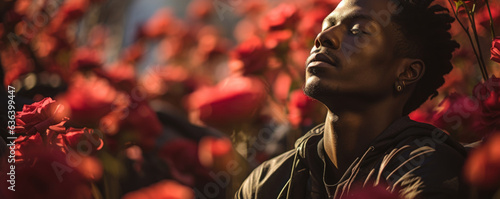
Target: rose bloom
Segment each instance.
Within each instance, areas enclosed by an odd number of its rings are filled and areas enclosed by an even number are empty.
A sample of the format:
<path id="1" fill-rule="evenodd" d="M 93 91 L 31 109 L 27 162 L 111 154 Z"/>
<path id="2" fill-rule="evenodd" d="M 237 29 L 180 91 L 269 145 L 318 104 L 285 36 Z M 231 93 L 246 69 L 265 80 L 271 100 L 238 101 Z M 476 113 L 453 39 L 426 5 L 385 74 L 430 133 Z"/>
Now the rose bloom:
<path id="1" fill-rule="evenodd" d="M 127 49 L 124 49 L 122 54 L 121 56 L 124 62 L 135 63 L 139 61 L 143 56 L 145 52 L 145 48 L 143 40 L 139 40 L 126 48 Z"/>
<path id="2" fill-rule="evenodd" d="M 83 70 L 83 71 L 87 70 L 91 70 L 95 68 L 101 68 L 102 64 L 101 53 L 98 51 L 93 49 L 85 48 L 80 48 L 75 51 L 75 52 L 72 57 L 70 63 L 70 67 L 72 71 Z"/>
<path id="3" fill-rule="evenodd" d="M 130 107 L 128 117 L 121 121 L 120 129 L 127 131 L 132 131 L 136 139 L 144 150 L 152 150 L 155 146 L 155 142 L 160 135 L 163 131 L 163 127 L 155 112 L 147 103 L 143 101 L 144 102 L 134 102 L 137 107 L 134 108 Z"/>
<path id="4" fill-rule="evenodd" d="M 23 155 L 26 159 L 31 159 L 36 160 L 26 164 L 20 164 L 16 162 L 16 173 L 15 177 L 16 185 L 16 191 L 7 190 L 7 184 L 3 182 L 0 190 L 0 195 L 6 198 L 39 198 L 43 199 L 76 198 L 88 199 L 92 198 L 90 184 L 80 172 L 70 164 L 76 164 L 77 162 L 68 163 L 66 154 L 58 148 L 51 145 L 49 146 L 43 145 L 34 146 L 24 150 Z M 5 182 L 8 177 L 5 172 L 0 172 L 0 179 Z"/>
<path id="5" fill-rule="evenodd" d="M 178 183 L 174 181 L 168 180 L 164 180 L 159 182 L 148 187 L 144 188 L 128 193 L 121 198 L 124 199 L 192 199 L 195 197 L 193 192 L 191 188 L 185 186 Z"/>
<path id="6" fill-rule="evenodd" d="M 231 53 L 231 59 L 229 63 L 229 68 L 230 66 L 231 71 L 244 74 L 244 75 L 249 74 L 261 73 L 263 71 L 267 68 L 269 55 L 271 53 L 269 49 L 267 49 L 263 42 L 260 38 L 256 37 L 251 37 L 242 43 L 234 49 Z"/>
<path id="7" fill-rule="evenodd" d="M 292 38 L 293 34 L 294 33 L 290 30 L 282 30 L 280 31 L 273 31 L 268 34 L 267 35 L 265 39 L 265 46 L 269 49 L 275 49 L 278 47 L 283 46 L 279 44 L 287 44 L 288 41 Z"/>
<path id="8" fill-rule="evenodd" d="M 433 101 L 429 100 L 428 100 L 417 109 L 412 112 L 407 116 L 411 117 L 409 118 L 418 122 L 419 122 L 432 124 L 433 122 L 432 116 L 437 112 L 433 109 L 435 109 L 436 105 Z"/>
<path id="9" fill-rule="evenodd" d="M 63 104 L 70 109 L 71 121 L 79 125 L 83 125 L 91 127 L 97 126 L 101 118 L 111 112 L 115 106 L 113 105 L 119 93 L 106 79 L 95 76 L 85 77 L 79 74 L 73 76 L 73 80 L 70 84 L 67 92 L 58 98 L 61 102 Z"/>
<path id="10" fill-rule="evenodd" d="M 233 76 L 225 79 L 213 87 L 207 87 L 201 88 L 189 95 L 186 102 L 187 106 L 190 111 L 190 116 L 193 122 L 199 122 L 217 127 L 225 127 L 239 124 L 250 121 L 258 112 L 266 98 L 266 88 L 260 79 L 253 77 L 247 77 Z"/>
<path id="11" fill-rule="evenodd" d="M 304 37 L 305 37 L 310 40 L 311 40 L 311 45 L 314 40 L 314 39 L 317 35 L 318 32 L 321 32 L 321 25 L 323 21 L 323 20 L 330 12 L 334 8 L 330 9 L 327 9 L 318 7 L 318 8 L 310 10 L 302 17 L 298 26 L 298 32 Z"/>
<path id="12" fill-rule="evenodd" d="M 88 8 L 90 3 L 89 0 L 73 0 L 69 1 L 65 1 L 63 5 L 62 5 L 60 9 L 61 17 L 65 18 L 65 21 L 71 21 L 80 18 L 85 12 Z"/>
<path id="13" fill-rule="evenodd" d="M 210 178 L 209 175 L 209 171 L 200 161 L 200 149 L 197 142 L 183 138 L 179 138 L 166 142 L 160 150 L 159 155 L 169 166 L 171 173 L 175 179 L 188 185 L 193 186 L 200 181 L 206 181 Z"/>
<path id="14" fill-rule="evenodd" d="M 84 128 L 78 129 L 80 128 L 75 128 L 70 127 L 64 134 L 62 134 L 63 139 L 67 146 L 72 148 L 76 150 L 82 149 L 82 147 L 85 151 L 84 152 L 94 153 L 101 149 L 103 146 L 103 141 L 96 132 L 95 134 L 93 130 L 93 129 Z M 85 148 L 89 146 L 91 146 L 91 148 Z"/>
<path id="15" fill-rule="evenodd" d="M 292 126 L 296 128 L 300 126 L 309 126 L 313 124 L 313 120 L 312 118 L 314 114 L 318 114 L 315 107 L 319 103 L 317 101 L 312 99 L 305 95 L 301 89 L 293 91 L 290 95 L 290 100 L 288 104 L 289 113 L 288 114 L 288 118 Z"/>
<path id="16" fill-rule="evenodd" d="M 51 98 L 45 98 L 40 101 L 34 103 L 30 105 L 24 105 L 22 111 L 16 113 L 16 125 L 15 131 L 20 134 L 27 135 L 33 135 L 37 133 L 45 133 L 49 126 L 54 125 L 62 121 L 64 117 L 64 107 Z"/>
<path id="17" fill-rule="evenodd" d="M 204 136 L 200 141 L 198 147 L 198 151 L 200 163 L 207 168 L 213 168 L 217 166 L 224 165 L 223 167 L 228 164 L 228 161 L 232 160 L 232 145 L 231 141 L 227 138 L 218 138 L 210 136 Z M 216 168 L 219 169 L 226 169 L 224 168 Z"/>
<path id="18" fill-rule="evenodd" d="M 44 147 L 45 143 L 44 143 L 40 134 L 36 134 L 32 136 L 20 136 L 15 140 L 16 144 L 15 147 L 16 151 L 15 152 L 15 156 L 16 164 L 23 165 L 29 165 L 33 163 L 36 158 L 37 157 L 32 157 L 28 156 L 29 152 L 34 151 L 39 148 Z"/>
<path id="19" fill-rule="evenodd" d="M 491 11 L 492 20 L 493 18 L 493 26 L 497 29 L 500 24 L 500 4 L 490 0 L 489 3 L 490 5 L 490 12 L 489 12 L 487 6 L 483 6 L 482 8 L 477 10 L 475 18 L 476 22 L 476 26 L 478 30 L 479 34 L 485 35 L 489 35 L 490 33 L 490 13 Z"/>
<path id="20" fill-rule="evenodd" d="M 17 79 L 22 75 L 26 74 L 33 70 L 33 62 L 22 49 L 16 50 L 12 47 L 8 48 L 2 49 L 0 51 L 0 60 L 2 65 L 5 72 L 4 81 L 4 85 L 11 85 L 12 82 Z"/>
<path id="21" fill-rule="evenodd" d="M 106 77 L 114 86 L 120 90 L 127 91 L 133 90 L 135 88 L 137 84 L 137 80 L 136 76 L 135 67 L 134 65 L 125 61 L 118 61 L 114 63 L 113 63 L 108 66 L 107 65 L 106 73 Z"/>
<path id="22" fill-rule="evenodd" d="M 290 4 L 283 3 L 269 11 L 262 21 L 262 28 L 267 31 L 271 31 L 289 29 L 294 29 L 294 28 L 299 21 L 300 20 L 299 13 L 299 12 L 296 6 L 291 4 Z"/>
<path id="23" fill-rule="evenodd" d="M 477 129 L 481 131 L 482 135 L 494 132 L 500 129 L 500 78 L 495 78 L 497 77 L 493 76 L 483 83 L 480 83 L 474 87 L 474 96 L 478 99 L 481 106 L 481 117 Z"/>
<path id="24" fill-rule="evenodd" d="M 496 36 L 492 43 L 491 51 L 491 55 L 490 59 L 498 63 L 500 63 L 500 36 Z"/>
<path id="25" fill-rule="evenodd" d="M 464 167 L 464 173 L 466 181 L 471 185 L 487 189 L 496 188 L 500 187 L 500 132 L 496 132 L 489 137 L 483 144 L 472 151 L 469 156 Z"/>
<path id="26" fill-rule="evenodd" d="M 370 184 L 368 184 L 364 187 L 363 187 L 358 184 L 353 186 L 353 188 L 347 196 L 342 198 L 349 199 L 400 199 L 399 193 L 400 191 L 396 189 L 391 192 L 387 190 L 387 186 L 382 186 L 384 185 L 380 184 L 376 186 L 370 186 Z"/>
<path id="27" fill-rule="evenodd" d="M 432 123 L 438 127 L 443 128 L 451 127 L 456 129 L 464 123 L 461 122 L 465 122 L 470 119 L 475 111 L 476 113 L 479 108 L 479 103 L 472 98 L 468 96 L 456 93 L 451 93 L 446 97 L 442 100 L 438 106 L 436 113 L 432 117 Z"/>
<path id="28" fill-rule="evenodd" d="M 480 138 L 481 134 L 476 127 L 477 127 L 477 122 L 480 117 L 480 111 L 481 109 L 479 101 L 472 97 L 456 93 L 452 93 L 443 99 L 436 109 L 429 122 L 439 128 L 445 129 L 450 131 L 452 136 L 459 141 L 464 142 L 472 142 L 476 141 Z M 465 132 L 474 132 L 472 133 L 463 133 Z"/>

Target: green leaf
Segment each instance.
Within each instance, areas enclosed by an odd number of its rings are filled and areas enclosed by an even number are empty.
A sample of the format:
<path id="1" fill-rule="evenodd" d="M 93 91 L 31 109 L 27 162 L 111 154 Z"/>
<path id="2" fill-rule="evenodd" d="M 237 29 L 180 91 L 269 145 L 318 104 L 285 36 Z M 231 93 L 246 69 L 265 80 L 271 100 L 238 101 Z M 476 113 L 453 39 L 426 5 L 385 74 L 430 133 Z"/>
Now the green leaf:
<path id="1" fill-rule="evenodd" d="M 457 1 L 453 1 L 455 2 L 456 9 L 457 14 L 458 12 L 460 7 L 465 5 L 465 2 L 461 0 Z"/>

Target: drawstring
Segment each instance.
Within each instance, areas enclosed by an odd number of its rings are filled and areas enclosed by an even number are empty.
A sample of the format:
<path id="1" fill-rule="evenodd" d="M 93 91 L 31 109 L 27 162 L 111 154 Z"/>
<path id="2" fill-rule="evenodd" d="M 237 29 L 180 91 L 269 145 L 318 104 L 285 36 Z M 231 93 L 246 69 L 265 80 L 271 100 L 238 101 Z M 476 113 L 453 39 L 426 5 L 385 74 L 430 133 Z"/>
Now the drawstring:
<path id="1" fill-rule="evenodd" d="M 324 184 L 329 198 L 338 198 L 336 197 L 339 191 L 340 186 L 343 186 L 341 195 L 339 196 L 342 197 L 347 188 L 347 192 L 349 192 L 350 187 L 353 181 L 359 170 L 359 165 L 360 167 L 361 163 L 369 152 L 374 150 L 375 148 L 374 146 L 370 146 L 361 157 L 362 158 L 356 158 L 346 171 L 339 182 L 333 185 L 327 185 L 325 179 L 325 173 L 326 165 L 325 163 L 325 168 L 323 174 L 323 182 Z M 332 197 L 329 187 L 330 186 L 336 186 L 336 190 Z M 352 171 L 349 177 L 345 180 L 344 179 L 348 173 L 348 171 Z"/>

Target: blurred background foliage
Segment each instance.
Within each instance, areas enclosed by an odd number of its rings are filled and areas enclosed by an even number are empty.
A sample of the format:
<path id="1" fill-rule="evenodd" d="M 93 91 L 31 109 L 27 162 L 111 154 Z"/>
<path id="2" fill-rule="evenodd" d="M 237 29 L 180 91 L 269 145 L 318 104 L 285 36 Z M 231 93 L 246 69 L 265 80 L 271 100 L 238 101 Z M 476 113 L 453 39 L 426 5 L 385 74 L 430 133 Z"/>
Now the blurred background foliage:
<path id="1" fill-rule="evenodd" d="M 320 32 L 322 20 L 337 6 L 338 0 L 283 1 L 279 0 L 193 0 L 189 1 L 141 0 L 0 0 L 0 62 L 2 66 L 3 95 L 8 96 L 7 85 L 13 86 L 16 90 L 15 97 L 18 144 L 16 159 L 18 163 L 17 186 L 29 191 L 13 193 L 1 190 L 6 197 L 25 198 L 42 196 L 48 198 L 166 198 L 230 198 L 251 170 L 264 161 L 293 148 L 294 141 L 310 129 L 324 120 L 325 111 L 323 106 L 303 94 L 305 62 L 316 35 Z M 452 61 L 455 67 L 447 77 L 439 96 L 429 101 L 410 115 L 413 119 L 433 124 L 444 129 L 461 142 L 471 143 L 498 129 L 498 98 L 493 104 L 493 114 L 485 120 L 478 107 L 467 106 L 475 84 L 482 83 L 476 60 L 463 30 L 454 22 L 452 33 L 462 46 L 455 54 Z M 484 5 L 478 4 L 476 21 L 482 52 L 490 52 L 491 42 L 488 17 Z M 491 5 L 497 30 L 500 16 L 500 3 L 492 1 Z M 496 62 L 486 61 L 490 75 L 500 76 L 500 68 Z M 40 173 L 53 171 L 62 175 L 62 180 L 52 175 L 45 176 Z M 43 128 L 28 126 L 49 121 Z M 2 114 L 2 125 L 7 126 L 7 114 Z M 62 162 L 63 166 L 54 168 L 53 162 Z M 484 60 L 490 60 L 489 53 L 484 53 Z M 2 97 L 2 104 L 7 104 L 7 97 Z M 22 106 L 34 103 L 29 110 Z M 7 130 L 1 136 L 7 141 Z M 91 138 L 101 141 L 94 145 Z M 447 1 L 437 1 L 448 7 Z M 70 156 L 80 161 L 68 161 Z"/>

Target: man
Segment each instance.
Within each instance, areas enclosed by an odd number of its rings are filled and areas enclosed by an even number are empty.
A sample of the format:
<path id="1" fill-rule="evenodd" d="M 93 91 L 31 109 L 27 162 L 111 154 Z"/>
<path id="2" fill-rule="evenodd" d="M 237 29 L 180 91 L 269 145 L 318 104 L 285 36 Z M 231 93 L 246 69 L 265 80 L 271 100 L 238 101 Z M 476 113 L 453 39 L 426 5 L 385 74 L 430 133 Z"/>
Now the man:
<path id="1" fill-rule="evenodd" d="M 436 93 L 436 89 L 444 83 L 443 75 L 451 70 L 451 54 L 458 46 L 447 31 L 455 18 L 450 17 L 446 9 L 437 5 L 431 6 L 432 0 L 343 0 L 333 12 L 326 17 L 307 61 L 305 91 L 307 95 L 320 101 L 327 107 L 328 113 L 324 124 L 317 126 L 296 142 L 296 148 L 264 163 L 253 171 L 236 194 L 236 198 L 342 198 L 351 196 L 356 188 L 380 187 L 403 198 L 458 198 L 465 195 L 458 192 L 464 189 L 459 177 L 466 153 L 462 146 L 435 127 L 410 120 L 407 115 Z"/>

